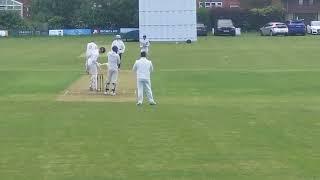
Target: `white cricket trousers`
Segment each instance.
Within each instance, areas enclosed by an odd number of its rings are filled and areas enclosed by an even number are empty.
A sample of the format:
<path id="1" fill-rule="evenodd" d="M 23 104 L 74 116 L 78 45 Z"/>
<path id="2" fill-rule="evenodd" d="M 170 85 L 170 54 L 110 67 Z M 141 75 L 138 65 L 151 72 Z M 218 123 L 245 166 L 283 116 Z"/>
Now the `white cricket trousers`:
<path id="1" fill-rule="evenodd" d="M 88 65 L 88 66 L 90 77 L 89 88 L 93 90 L 97 90 L 98 86 L 97 88 L 98 84 L 97 80 L 98 72 L 98 68 L 96 64 L 92 64 Z"/>
<path id="2" fill-rule="evenodd" d="M 149 48 L 147 47 L 143 47 L 142 49 L 141 47 L 141 52 L 146 52 L 147 55 L 149 52 Z"/>
<path id="3" fill-rule="evenodd" d="M 147 79 L 138 79 L 137 82 L 137 99 L 138 103 L 143 103 L 144 93 L 145 92 L 148 99 L 149 103 L 154 103 L 154 102 L 151 86 L 151 81 Z"/>
<path id="4" fill-rule="evenodd" d="M 109 69 L 108 72 L 108 76 L 107 83 L 115 83 L 116 85 L 118 78 L 118 70 L 116 69 Z"/>
<path id="5" fill-rule="evenodd" d="M 110 88 L 112 92 L 115 93 L 117 84 L 118 76 L 118 70 L 116 69 L 109 69 L 108 72 L 108 78 L 106 82 L 106 92 L 110 91 Z"/>

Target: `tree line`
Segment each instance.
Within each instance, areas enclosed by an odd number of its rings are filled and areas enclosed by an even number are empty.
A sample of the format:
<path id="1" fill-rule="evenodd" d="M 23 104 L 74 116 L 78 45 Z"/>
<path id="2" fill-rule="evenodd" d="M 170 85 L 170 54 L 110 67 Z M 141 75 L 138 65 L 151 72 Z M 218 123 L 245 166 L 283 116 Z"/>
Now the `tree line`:
<path id="1" fill-rule="evenodd" d="M 52 29 L 75 28 L 108 28 L 131 27 L 138 27 L 139 16 L 138 12 L 139 4 L 138 6 L 139 0 L 32 0 L 31 8 L 31 18 L 25 19 L 21 19 L 17 14 L 1 11 L 0 14 L 0 29 Z M 240 0 L 243 7 L 250 9 L 255 7 L 262 8 L 280 0 Z M 198 19 L 202 20 L 206 18 L 209 25 L 214 18 L 212 17 L 222 12 L 222 10 L 198 10 Z M 227 10 L 227 14 L 233 13 Z M 260 12 L 259 9 L 253 12 Z M 278 11 L 275 15 L 279 14 Z"/>
<path id="2" fill-rule="evenodd" d="M 138 0 L 33 0 L 31 8 L 32 16 L 32 20 L 40 22 L 47 22 L 50 28 L 93 28 L 95 27 L 100 28 L 108 26 L 115 27 L 137 27 L 138 23 Z"/>
<path id="3" fill-rule="evenodd" d="M 50 29 L 77 28 L 101 28 L 124 27 L 138 27 L 138 22 L 139 18 L 138 13 L 138 0 L 32 0 L 31 7 L 31 18 L 27 19 L 22 19 L 15 13 L 0 11 L 0 29 L 25 29 L 27 28 L 32 29 L 45 25 Z"/>

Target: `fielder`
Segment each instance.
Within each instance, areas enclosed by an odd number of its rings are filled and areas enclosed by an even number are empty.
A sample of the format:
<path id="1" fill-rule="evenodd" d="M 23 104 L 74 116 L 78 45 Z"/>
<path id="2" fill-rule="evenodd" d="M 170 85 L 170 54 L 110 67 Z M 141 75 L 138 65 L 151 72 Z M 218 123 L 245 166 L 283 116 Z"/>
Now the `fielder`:
<path id="1" fill-rule="evenodd" d="M 86 52 L 86 56 L 85 69 L 88 74 L 89 72 L 88 63 L 88 59 L 89 59 L 91 55 L 94 50 L 98 49 L 98 47 L 94 41 L 91 41 L 91 42 L 87 44 Z"/>
<path id="2" fill-rule="evenodd" d="M 103 47 L 99 48 L 101 49 L 95 48 L 97 49 L 93 50 L 88 60 L 87 67 L 88 65 L 88 71 L 90 75 L 90 79 L 89 86 L 90 91 L 97 91 L 98 89 L 98 84 L 97 80 L 98 74 L 98 70 L 100 66 L 98 62 L 99 56 L 99 54 L 101 54 L 105 53 L 105 48 Z"/>
<path id="3" fill-rule="evenodd" d="M 112 49 L 112 51 L 108 52 L 107 56 L 108 60 L 108 78 L 106 82 L 106 89 L 104 94 L 107 95 L 115 96 L 116 94 L 116 89 L 118 77 L 118 74 L 120 66 L 121 61 L 118 52 L 118 48 L 117 46 L 113 46 Z M 111 93 L 110 91 L 111 89 Z"/>
<path id="4" fill-rule="evenodd" d="M 144 35 L 142 40 L 140 40 L 140 44 L 141 52 L 146 52 L 147 55 L 149 51 L 150 41 L 148 40 L 146 35 Z"/>
<path id="5" fill-rule="evenodd" d="M 126 53 L 125 52 L 126 47 L 125 46 L 124 42 L 121 40 L 121 36 L 120 35 L 116 35 L 115 39 L 112 43 L 111 48 L 112 50 L 112 47 L 116 46 L 118 49 L 118 53 L 120 57 L 121 60 L 122 58 L 122 54 Z"/>
<path id="6" fill-rule="evenodd" d="M 153 73 L 153 66 L 151 61 L 146 58 L 146 52 L 141 52 L 141 58 L 135 62 L 134 67 L 133 65 L 133 70 L 136 74 L 137 78 L 137 104 L 138 106 L 142 105 L 143 101 L 143 94 L 145 90 L 150 106 L 151 105 L 156 105 L 156 103 L 154 100 L 151 87 L 151 80 L 150 75 L 152 71 Z"/>

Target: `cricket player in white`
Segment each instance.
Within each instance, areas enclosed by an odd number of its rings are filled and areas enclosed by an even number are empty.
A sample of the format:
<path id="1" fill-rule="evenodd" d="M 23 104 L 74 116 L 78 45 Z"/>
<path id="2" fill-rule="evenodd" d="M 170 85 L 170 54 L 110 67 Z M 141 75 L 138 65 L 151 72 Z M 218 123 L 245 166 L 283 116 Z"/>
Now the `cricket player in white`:
<path id="1" fill-rule="evenodd" d="M 145 90 L 150 106 L 151 105 L 156 105 L 156 102 L 154 101 L 151 86 L 151 80 L 150 75 L 153 71 L 153 66 L 151 61 L 146 58 L 146 52 L 141 52 L 141 58 L 135 62 L 134 67 L 133 65 L 133 70 L 136 74 L 137 78 L 137 89 L 138 93 L 137 98 L 137 105 L 142 105 L 143 101 L 143 94 Z"/>
<path id="2" fill-rule="evenodd" d="M 92 51 L 87 63 L 88 67 L 88 71 L 90 75 L 90 80 L 89 87 L 90 91 L 97 91 L 98 85 L 97 79 L 99 66 L 98 60 L 99 58 L 99 53 L 101 53 L 101 54 L 105 52 L 105 48 L 103 47 L 99 48 L 101 49 L 96 48 L 96 49 Z"/>
<path id="3" fill-rule="evenodd" d="M 88 72 L 89 74 L 88 60 L 89 59 L 91 55 L 94 50 L 98 49 L 98 46 L 94 43 L 96 42 L 92 41 L 91 42 L 87 44 L 86 53 L 86 59 L 85 66 L 86 72 Z"/>
<path id="4" fill-rule="evenodd" d="M 148 40 L 146 35 L 144 35 L 142 40 L 140 40 L 140 44 L 141 52 L 146 52 L 148 54 L 149 51 L 150 41 Z"/>
<path id="5" fill-rule="evenodd" d="M 118 52 L 118 50 L 117 46 L 113 46 L 111 51 L 107 54 L 108 62 L 108 78 L 106 82 L 106 90 L 104 94 L 106 95 L 110 95 L 115 96 L 116 94 L 116 89 L 118 77 L 118 75 L 120 64 L 121 62 L 120 57 L 117 52 Z M 111 87 L 111 91 L 110 93 L 110 89 Z"/>
<path id="6" fill-rule="evenodd" d="M 118 49 L 118 53 L 120 57 L 121 60 L 122 58 L 122 54 L 125 53 L 125 49 L 126 49 L 124 42 L 121 40 L 121 36 L 120 35 L 116 35 L 115 39 L 112 43 L 111 48 L 112 50 L 112 47 L 116 46 Z"/>

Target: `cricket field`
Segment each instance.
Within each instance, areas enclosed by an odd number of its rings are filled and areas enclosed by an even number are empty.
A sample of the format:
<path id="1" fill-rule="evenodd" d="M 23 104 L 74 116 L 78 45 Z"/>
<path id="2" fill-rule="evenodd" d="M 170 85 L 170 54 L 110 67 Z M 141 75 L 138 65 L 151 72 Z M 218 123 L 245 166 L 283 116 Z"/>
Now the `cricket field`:
<path id="1" fill-rule="evenodd" d="M 248 34 L 240 37 L 206 37 L 191 45 L 185 44 L 152 43 L 150 57 L 155 67 L 152 82 L 157 107 L 144 104 L 141 108 L 135 105 L 135 83 L 130 69 L 139 55 L 139 45 L 135 42 L 127 43 L 127 52 L 124 56 L 120 77 L 120 85 L 122 95 L 113 98 L 100 95 L 89 94 L 84 90 L 70 94 L 68 88 L 87 88 L 84 72 L 84 54 L 86 43 L 93 39 L 101 46 L 110 47 L 111 37 L 74 37 L 52 38 L 47 37 L 25 38 L 0 38 L 0 180 L 7 180 L 320 180 L 320 53 L 320 36 L 294 37 L 261 37 L 255 34 Z"/>

